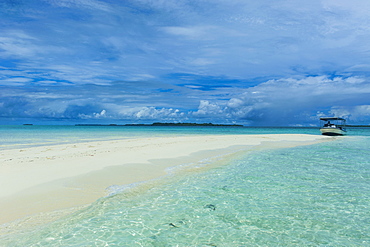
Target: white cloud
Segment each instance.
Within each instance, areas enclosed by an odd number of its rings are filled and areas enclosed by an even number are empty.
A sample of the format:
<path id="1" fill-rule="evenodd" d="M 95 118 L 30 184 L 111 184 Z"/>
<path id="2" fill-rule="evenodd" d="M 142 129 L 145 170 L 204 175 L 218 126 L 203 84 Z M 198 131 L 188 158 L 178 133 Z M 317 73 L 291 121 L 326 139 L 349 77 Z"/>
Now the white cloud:
<path id="1" fill-rule="evenodd" d="M 4 37 L 0 37 L 0 54 L 4 57 L 32 57 L 39 53 L 40 49 L 40 48 L 33 44 L 28 38 L 20 37 L 18 35 L 10 34 L 15 36 L 12 37 L 6 36 L 3 33 Z"/>
<path id="2" fill-rule="evenodd" d="M 193 113 L 195 114 L 193 115 L 209 115 L 207 116 L 214 115 L 218 115 L 222 114 L 223 111 L 221 107 L 216 103 L 210 103 L 209 101 L 205 100 L 201 100 L 197 111 Z"/>
<path id="3" fill-rule="evenodd" d="M 358 105 L 354 106 L 340 106 L 332 107 L 329 113 L 336 117 L 342 117 L 348 119 L 348 124 L 355 123 L 363 123 L 370 124 L 369 118 L 370 116 L 370 105 Z"/>
<path id="4" fill-rule="evenodd" d="M 169 119 L 174 119 L 179 117 L 179 110 L 170 108 L 168 109 L 165 108 L 157 109 L 154 107 L 145 107 L 143 108 L 135 114 L 135 117 L 138 119 L 166 119 L 171 118 Z"/>
<path id="5" fill-rule="evenodd" d="M 96 113 L 95 116 L 96 118 L 103 117 L 106 115 L 106 110 L 102 110 L 100 113 Z"/>
<path id="6" fill-rule="evenodd" d="M 59 7 L 73 8 L 74 7 L 84 8 L 102 11 L 111 11 L 111 6 L 107 4 L 102 1 L 96 0 L 45 0 L 52 4 Z"/>
<path id="7" fill-rule="evenodd" d="M 197 66 L 204 66 L 214 64 L 215 62 L 210 59 L 204 58 L 197 58 L 193 60 L 190 63 Z"/>
<path id="8" fill-rule="evenodd" d="M 23 86 L 30 82 L 32 82 L 32 79 L 28 78 L 20 77 L 15 77 L 3 79 L 2 80 L 0 76 L 0 85 L 7 86 Z"/>
<path id="9" fill-rule="evenodd" d="M 143 84 L 139 82 L 124 83 L 118 84 L 114 87 L 108 86 L 91 85 L 87 92 L 83 92 L 83 86 L 74 86 L 64 87 L 63 91 L 59 91 L 52 86 L 45 85 L 45 90 L 36 92 L 28 92 L 24 90 L 24 97 L 18 99 L 22 106 L 12 103 L 10 105 L 16 107 L 18 114 L 22 114 L 49 117 L 61 117 L 81 119 L 122 119 L 130 122 L 137 121 L 151 122 L 156 121 L 180 121 L 235 122 L 250 123 L 256 125 L 268 125 L 272 120 L 275 125 L 292 125 L 317 123 L 316 119 L 322 116 L 336 116 L 345 117 L 352 121 L 359 121 L 363 122 L 369 119 L 369 109 L 368 100 L 370 93 L 370 84 L 366 78 L 360 77 L 347 77 L 349 78 L 317 76 L 298 79 L 291 78 L 276 80 L 271 80 L 249 88 L 219 88 L 212 91 L 203 91 L 198 87 L 192 88 L 185 85 L 181 94 L 174 93 L 172 97 L 167 89 L 163 87 L 163 93 L 152 96 L 155 85 L 146 84 L 146 93 L 139 87 Z M 8 94 L 4 90 L 2 104 L 6 107 L 7 103 L 6 96 L 13 103 L 16 98 L 18 94 Z M 188 108 L 199 102 L 195 110 Z M 151 100 L 155 96 L 159 101 Z M 183 109 L 174 108 L 174 104 Z M 220 94 L 225 95 L 220 99 Z M 3 106 L 2 111 L 6 112 Z M 346 104 L 351 101 L 351 105 Z"/>
<path id="10" fill-rule="evenodd" d="M 212 31 L 215 30 L 215 27 L 209 26 L 196 26 L 188 27 L 174 26 L 171 26 L 167 27 L 163 27 L 163 30 L 168 33 L 174 35 L 178 35 L 182 36 L 186 38 L 193 39 L 208 40 L 214 38 L 214 34 L 216 34 Z"/>
<path id="11" fill-rule="evenodd" d="M 324 66 L 326 70 L 334 70 L 338 67 L 352 71 L 367 63 L 362 54 L 366 52 L 369 33 L 365 28 L 370 26 L 370 17 L 362 13 L 364 2 L 359 1 L 359 7 L 344 2 L 314 0 L 307 3 L 300 3 L 289 1 L 263 2 L 227 1 L 201 1 L 196 4 L 185 1 L 157 1 L 147 0 L 110 3 L 94 0 L 49 0 L 55 8 L 45 5 L 39 9 L 31 6 L 37 6 L 37 1 L 32 5 L 24 5 L 24 13 L 32 13 L 32 22 L 25 23 L 23 30 L 10 22 L 6 23 L 13 32 L 3 36 L 3 54 L 9 57 L 18 56 L 27 60 L 22 63 L 33 69 L 40 69 L 52 64 L 62 69 L 62 65 L 69 65 L 84 74 L 92 74 L 88 79 L 93 82 L 102 78 L 99 73 L 113 80 L 117 77 L 134 78 L 135 74 L 149 74 L 156 77 L 175 71 L 182 71 L 212 75 L 227 75 L 231 77 L 246 78 L 269 75 L 287 76 L 298 72 L 319 74 Z M 68 78 L 62 71 L 65 81 L 77 76 L 77 72 Z M 94 68 L 91 72 L 85 64 L 90 65 Z M 62 16 L 58 8 L 64 7 Z M 92 65 L 98 61 L 100 66 Z"/>
<path id="12" fill-rule="evenodd" d="M 275 121 L 275 124 L 298 124 L 301 122 L 311 122 L 318 117 L 317 109 L 329 109 L 325 112 L 321 112 L 320 115 L 326 115 L 358 119 L 368 117 L 368 113 L 369 109 L 368 105 L 360 105 L 367 101 L 370 94 L 370 83 L 363 78 L 355 77 L 344 78 L 336 77 L 332 79 L 324 76 L 318 76 L 299 79 L 292 78 L 268 81 L 252 88 L 241 90 L 228 101 L 218 101 L 212 102 L 204 100 L 201 101 L 197 111 L 192 114 L 196 116 L 210 117 L 215 116 L 224 117 L 228 119 L 235 119 L 252 121 L 256 124 L 261 124 Z M 349 101 L 359 105 L 354 107 L 344 106 Z"/>
<path id="13" fill-rule="evenodd" d="M 241 99 L 235 98 L 233 98 L 229 100 L 227 104 L 228 107 L 231 108 L 237 108 L 241 107 L 244 103 Z"/>
<path id="14" fill-rule="evenodd" d="M 326 0 L 322 1 L 324 8 L 330 11 L 334 11 L 337 9 L 339 9 L 346 12 L 347 13 L 363 17 L 368 17 L 370 13 L 369 5 L 367 1 L 359 0 L 354 0 L 350 2 L 345 0 Z"/>
<path id="15" fill-rule="evenodd" d="M 157 121 L 161 119 L 164 120 L 175 121 L 175 120 L 179 121 L 180 120 L 184 117 L 184 113 L 179 110 L 180 109 L 166 108 L 157 108 L 152 106 L 144 107 L 130 107 L 128 106 L 124 107 L 114 106 L 113 108 L 117 110 L 115 115 L 111 116 L 114 118 L 121 118 L 126 119 L 130 121 L 136 120 L 151 121 Z"/>

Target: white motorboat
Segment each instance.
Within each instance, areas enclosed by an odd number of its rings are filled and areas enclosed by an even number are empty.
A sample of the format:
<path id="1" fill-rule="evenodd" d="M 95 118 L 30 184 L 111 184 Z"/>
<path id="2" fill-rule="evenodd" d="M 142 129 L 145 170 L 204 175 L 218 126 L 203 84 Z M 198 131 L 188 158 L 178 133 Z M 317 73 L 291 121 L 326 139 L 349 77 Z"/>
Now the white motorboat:
<path id="1" fill-rule="evenodd" d="M 320 119 L 322 123 L 320 129 L 322 135 L 336 136 L 337 135 L 345 135 L 346 133 L 345 124 L 346 126 L 346 120 L 342 118 L 332 117 L 322 117 Z"/>

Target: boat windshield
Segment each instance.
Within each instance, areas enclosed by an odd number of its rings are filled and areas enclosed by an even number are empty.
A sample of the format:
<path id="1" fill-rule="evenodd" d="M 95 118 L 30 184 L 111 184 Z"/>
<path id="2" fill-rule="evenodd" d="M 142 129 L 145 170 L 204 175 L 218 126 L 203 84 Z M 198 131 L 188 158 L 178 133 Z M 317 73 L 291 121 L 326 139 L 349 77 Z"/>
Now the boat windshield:
<path id="1" fill-rule="evenodd" d="M 320 119 L 323 123 L 320 125 L 324 128 L 339 128 L 341 129 L 345 127 L 345 124 L 346 120 L 342 118 L 320 118 Z"/>

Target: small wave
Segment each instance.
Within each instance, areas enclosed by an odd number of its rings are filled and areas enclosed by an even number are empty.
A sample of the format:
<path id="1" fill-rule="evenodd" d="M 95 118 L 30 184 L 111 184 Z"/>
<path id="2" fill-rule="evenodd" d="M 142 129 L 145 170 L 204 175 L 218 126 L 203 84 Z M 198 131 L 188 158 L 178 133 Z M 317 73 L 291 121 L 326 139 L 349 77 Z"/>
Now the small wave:
<path id="1" fill-rule="evenodd" d="M 130 190 L 144 183 L 145 182 L 135 182 L 135 183 L 124 185 L 112 185 L 106 188 L 106 189 L 108 193 L 107 197 L 112 196 Z"/>

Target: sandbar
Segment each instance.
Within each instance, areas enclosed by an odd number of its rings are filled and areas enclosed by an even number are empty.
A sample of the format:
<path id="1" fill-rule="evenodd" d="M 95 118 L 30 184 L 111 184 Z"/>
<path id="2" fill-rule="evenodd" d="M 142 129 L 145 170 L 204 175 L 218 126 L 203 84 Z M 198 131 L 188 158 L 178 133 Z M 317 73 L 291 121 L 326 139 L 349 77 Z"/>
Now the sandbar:
<path id="1" fill-rule="evenodd" d="M 102 141 L 34 147 L 19 149 L 2 150 L 0 156 L 0 225 L 5 226 L 11 222 L 36 215 L 40 215 L 44 213 L 87 205 L 109 194 L 107 188 L 113 185 L 127 185 L 159 178 L 166 175 L 169 167 L 193 164 L 206 160 L 242 151 L 288 147 L 303 145 L 307 145 L 332 139 L 331 137 L 317 135 L 297 134 L 272 134 L 268 135 L 198 135 L 144 138 Z"/>

